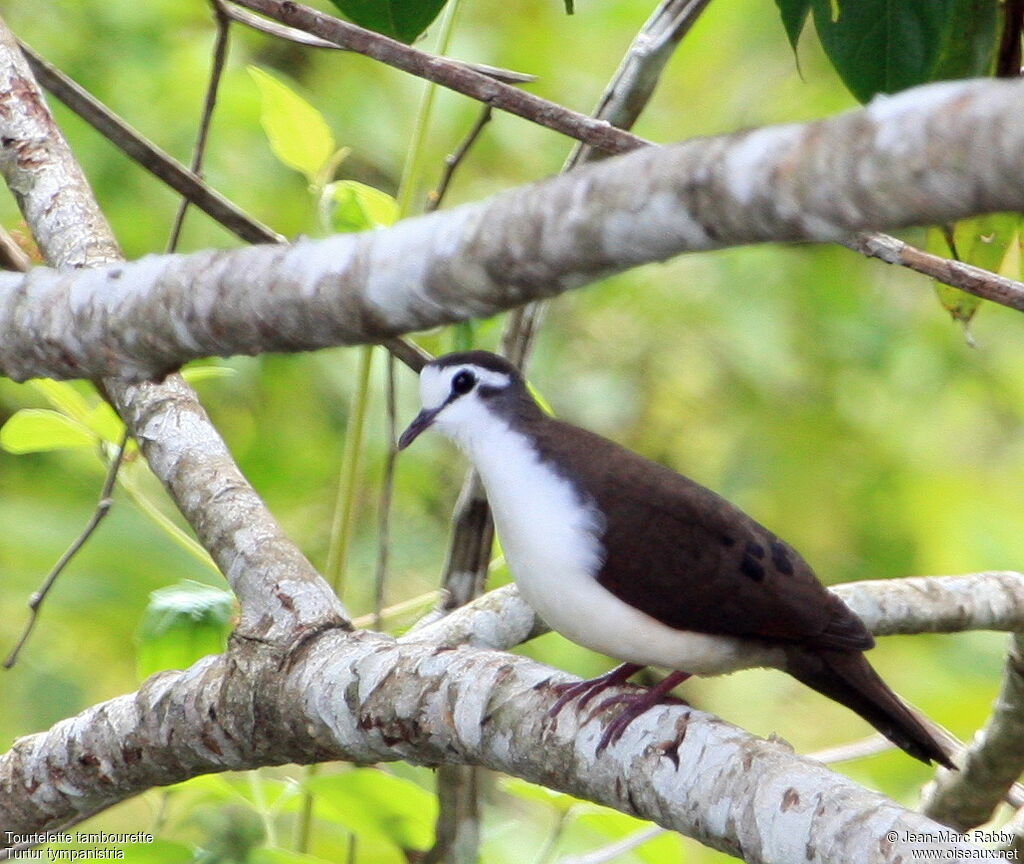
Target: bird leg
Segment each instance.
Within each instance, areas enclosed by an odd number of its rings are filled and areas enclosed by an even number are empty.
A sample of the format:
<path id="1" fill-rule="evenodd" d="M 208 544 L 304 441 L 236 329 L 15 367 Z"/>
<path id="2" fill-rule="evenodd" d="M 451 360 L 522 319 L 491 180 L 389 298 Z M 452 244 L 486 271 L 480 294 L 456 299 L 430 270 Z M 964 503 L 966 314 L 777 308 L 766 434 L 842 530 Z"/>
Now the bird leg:
<path id="1" fill-rule="evenodd" d="M 603 700 L 591 713 L 588 720 L 612 705 L 627 705 L 624 709 L 613 718 L 606 728 L 595 751 L 599 754 L 610 745 L 618 741 L 628 726 L 639 716 L 662 700 L 674 687 L 691 677 L 691 673 L 676 671 L 670 674 L 655 686 L 642 691 L 615 695 Z"/>
<path id="2" fill-rule="evenodd" d="M 580 697 L 578 709 L 582 709 L 592 698 L 609 687 L 621 685 L 634 674 L 642 669 L 642 665 L 626 663 L 599 677 L 570 684 L 566 683 L 552 685 L 553 690 L 561 694 L 553 706 L 548 710 L 547 715 L 552 718 L 556 717 L 565 706 L 575 698 Z"/>

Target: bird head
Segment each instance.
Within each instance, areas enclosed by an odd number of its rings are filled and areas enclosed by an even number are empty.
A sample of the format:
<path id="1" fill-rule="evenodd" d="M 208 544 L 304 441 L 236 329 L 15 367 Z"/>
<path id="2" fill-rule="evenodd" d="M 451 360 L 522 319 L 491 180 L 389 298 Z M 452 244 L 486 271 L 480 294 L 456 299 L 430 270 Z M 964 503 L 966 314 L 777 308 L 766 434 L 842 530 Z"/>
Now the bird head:
<path id="1" fill-rule="evenodd" d="M 421 411 L 402 434 L 398 442 L 399 449 L 407 448 L 421 433 L 434 426 L 446 436 L 458 442 L 468 441 L 476 434 L 481 433 L 508 410 L 508 406 L 523 396 L 532 403 L 520 373 L 509 361 L 487 351 L 471 351 L 443 355 L 425 365 L 420 374 Z"/>

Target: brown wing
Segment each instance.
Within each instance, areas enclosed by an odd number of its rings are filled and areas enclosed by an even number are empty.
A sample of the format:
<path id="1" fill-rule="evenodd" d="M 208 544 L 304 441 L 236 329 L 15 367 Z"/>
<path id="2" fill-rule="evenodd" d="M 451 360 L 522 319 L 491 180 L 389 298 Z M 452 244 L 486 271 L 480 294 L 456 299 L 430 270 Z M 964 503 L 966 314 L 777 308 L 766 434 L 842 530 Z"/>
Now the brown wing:
<path id="1" fill-rule="evenodd" d="M 547 440 L 548 448 L 570 448 L 584 468 L 578 478 L 583 492 L 593 498 L 607 516 L 603 539 L 607 556 L 597 579 L 615 595 L 673 628 L 713 634 L 784 640 L 823 648 L 867 650 L 874 641 L 858 617 L 840 600 L 824 588 L 802 557 L 783 541 L 733 505 L 707 488 L 591 433 L 559 423 L 560 432 Z"/>

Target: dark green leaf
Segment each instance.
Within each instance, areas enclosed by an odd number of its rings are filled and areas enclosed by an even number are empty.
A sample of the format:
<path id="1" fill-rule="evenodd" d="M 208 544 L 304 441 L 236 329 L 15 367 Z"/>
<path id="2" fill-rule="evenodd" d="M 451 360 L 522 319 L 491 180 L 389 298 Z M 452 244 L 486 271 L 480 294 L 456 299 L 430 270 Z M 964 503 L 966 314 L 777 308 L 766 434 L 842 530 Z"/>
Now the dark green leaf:
<path id="1" fill-rule="evenodd" d="M 445 0 L 331 0 L 345 16 L 358 25 L 410 44 L 424 32 L 435 19 L 445 4 Z"/>
<path id="2" fill-rule="evenodd" d="M 797 48 L 798 41 L 804 26 L 811 7 L 811 0 L 775 0 L 780 12 L 781 20 L 794 53 Z"/>
<path id="3" fill-rule="evenodd" d="M 964 0 L 811 0 L 815 25 L 825 51 L 845 84 L 858 100 L 865 102 L 878 93 L 893 93 L 931 80 L 947 38 L 955 38 L 951 31 Z"/>
<path id="4" fill-rule="evenodd" d="M 982 76 L 990 74 L 997 41 L 999 0 L 957 0 L 953 10 L 943 47 L 931 76 L 931 80 L 940 80 Z"/>

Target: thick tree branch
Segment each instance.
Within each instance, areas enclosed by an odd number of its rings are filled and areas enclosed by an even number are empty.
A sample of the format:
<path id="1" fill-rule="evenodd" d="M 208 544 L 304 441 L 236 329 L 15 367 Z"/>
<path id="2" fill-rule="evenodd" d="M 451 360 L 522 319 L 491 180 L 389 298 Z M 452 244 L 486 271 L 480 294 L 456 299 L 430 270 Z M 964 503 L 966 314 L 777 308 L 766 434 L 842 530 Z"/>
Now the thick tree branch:
<path id="1" fill-rule="evenodd" d="M 475 204 L 403 222 L 387 230 L 272 247 L 148 257 L 136 263 L 79 273 L 55 272 L 40 267 L 25 276 L 0 273 L 0 372 L 20 380 L 31 376 L 80 377 L 114 374 L 135 378 L 159 376 L 194 357 L 377 342 L 397 334 L 490 314 L 579 286 L 630 267 L 685 252 L 772 240 L 836 240 L 862 228 L 946 222 L 983 212 L 1024 208 L 1024 117 L 1015 109 L 1024 94 L 1022 82 L 975 81 L 931 85 L 875 102 L 868 107 L 815 123 L 774 127 L 635 152 Z M 1024 290 L 1008 303 L 1024 310 Z M 3 149 L 9 159 L 18 142 Z"/>
<path id="2" fill-rule="evenodd" d="M 400 759 L 422 764 L 480 764 L 649 819 L 751 862 L 827 862 L 831 864 L 909 861 L 919 846 L 979 853 L 959 841 L 946 839 L 939 825 L 796 755 L 780 742 L 757 739 L 719 719 L 687 707 L 668 705 L 651 710 L 628 729 L 620 745 L 594 756 L 605 717 L 581 719 L 566 711 L 555 725 L 545 714 L 557 697 L 546 683 L 563 675 L 523 657 L 470 648 L 444 650 L 429 642 L 398 643 L 376 634 L 326 632 L 285 657 L 261 647 L 234 651 L 232 660 L 210 657 L 183 673 L 164 673 L 146 682 L 137 694 L 116 699 L 62 722 L 47 732 L 21 739 L 0 761 L 0 824 L 15 832 L 39 831 L 116 802 L 149 787 L 177 781 L 196 773 L 293 761 L 301 763 L 331 759 L 372 762 Z M 936 842 L 915 842 L 913 836 L 935 836 Z"/>
<path id="3" fill-rule="evenodd" d="M 230 582 L 242 605 L 239 633 L 255 638 L 290 642 L 308 630 L 339 625 L 346 620 L 340 604 L 298 549 L 287 539 L 255 491 L 244 479 L 191 389 L 176 375 L 161 384 L 134 385 L 109 377 L 101 385 L 179 507 Z M 0 169 L 17 199 L 27 223 L 46 259 L 57 266 L 87 268 L 120 261 L 120 252 L 82 174 L 54 122 L 13 36 L 0 20 Z M 71 270 L 86 278 L 95 276 L 95 270 Z"/>

